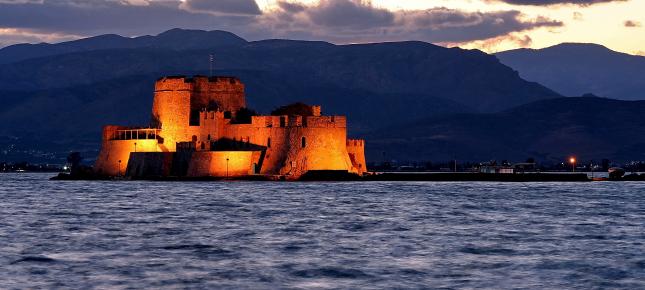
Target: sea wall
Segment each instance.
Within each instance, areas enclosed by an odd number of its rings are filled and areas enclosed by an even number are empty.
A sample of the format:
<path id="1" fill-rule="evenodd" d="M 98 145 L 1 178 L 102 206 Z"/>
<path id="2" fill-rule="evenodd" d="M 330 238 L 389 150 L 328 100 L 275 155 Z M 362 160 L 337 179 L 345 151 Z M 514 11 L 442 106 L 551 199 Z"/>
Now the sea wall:
<path id="1" fill-rule="evenodd" d="M 136 151 L 141 152 L 155 152 L 160 151 L 156 140 L 152 139 L 147 140 L 103 140 L 102 147 L 94 167 L 95 172 L 102 175 L 117 176 L 124 175 L 128 166 L 131 152 L 135 152 L 135 142 L 136 144 Z"/>
<path id="2" fill-rule="evenodd" d="M 130 155 L 126 171 L 126 176 L 136 178 L 165 177 L 170 176 L 173 165 L 173 162 L 175 153 L 169 152 L 132 152 Z"/>
<path id="3" fill-rule="evenodd" d="M 255 151 L 202 151 L 193 153 L 188 168 L 187 177 L 237 177 L 246 176 L 254 174 L 254 164 L 259 163 L 259 152 Z"/>

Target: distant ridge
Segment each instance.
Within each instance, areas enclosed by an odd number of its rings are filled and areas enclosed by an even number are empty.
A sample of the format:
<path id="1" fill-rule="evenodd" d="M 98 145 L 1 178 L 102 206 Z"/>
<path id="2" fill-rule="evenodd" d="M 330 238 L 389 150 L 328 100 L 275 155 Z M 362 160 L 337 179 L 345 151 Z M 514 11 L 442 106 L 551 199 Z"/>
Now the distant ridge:
<path id="1" fill-rule="evenodd" d="M 214 47 L 239 46 L 248 43 L 244 39 L 230 32 L 216 30 L 212 31 L 190 30 L 175 28 L 154 36 L 149 35 L 131 38 L 113 34 L 108 34 L 53 44 L 46 43 L 34 44 L 19 44 L 13 45 L 0 49 L 0 64 L 7 63 L 18 62 L 26 59 L 78 52 L 110 49 L 133 48 L 163 48 L 180 50 L 189 49 L 200 49 Z"/>
<path id="2" fill-rule="evenodd" d="M 501 52 L 496 54 L 500 61 L 518 71 L 523 78 L 540 83 L 564 95 L 574 96 L 586 93 L 592 93 L 616 99 L 633 100 L 640 100 L 645 99 L 645 62 L 645 57 L 617 52 L 598 44 L 580 43 L 565 43 L 542 49 L 520 49 Z"/>

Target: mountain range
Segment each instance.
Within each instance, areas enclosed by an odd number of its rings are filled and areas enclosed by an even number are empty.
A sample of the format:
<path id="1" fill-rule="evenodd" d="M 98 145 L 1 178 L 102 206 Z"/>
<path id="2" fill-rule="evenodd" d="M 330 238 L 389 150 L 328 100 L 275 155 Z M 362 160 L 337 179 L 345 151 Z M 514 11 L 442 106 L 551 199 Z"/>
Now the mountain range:
<path id="1" fill-rule="evenodd" d="M 518 49 L 495 54 L 501 62 L 517 70 L 522 78 L 540 83 L 566 96 L 577 96 L 588 93 L 616 99 L 631 100 L 640 100 L 645 99 L 645 77 L 645 57 L 617 52 L 596 44 L 574 43 L 566 43 L 542 49 Z"/>
<path id="2" fill-rule="evenodd" d="M 523 149 L 529 140 L 548 134 L 556 125 L 527 127 L 532 133 L 505 155 L 489 146 L 516 142 L 498 134 L 509 131 L 495 120 L 513 120 L 509 124 L 526 122 L 531 124 L 554 119 L 556 113 L 539 104 L 558 101 L 569 94 L 560 90 L 555 91 L 536 82 L 523 80 L 524 72 L 503 64 L 504 57 L 491 55 L 475 50 L 442 47 L 423 42 L 401 42 L 343 45 L 312 41 L 276 40 L 247 41 L 229 32 L 173 29 L 155 36 L 129 38 L 116 35 L 105 35 L 56 44 L 21 44 L 0 49 L 0 96 L 4 105 L 0 109 L 0 160 L 60 160 L 68 150 L 84 151 L 91 159 L 99 146 L 101 126 L 107 124 L 146 125 L 149 121 L 154 81 L 163 75 L 209 75 L 209 54 L 215 57 L 213 75 L 238 75 L 246 85 L 248 106 L 264 114 L 281 105 L 297 102 L 323 105 L 323 113 L 348 115 L 350 137 L 367 137 L 367 153 L 375 160 L 382 157 L 382 152 L 388 152 L 388 158 L 401 160 L 448 159 L 456 154 L 474 159 L 519 158 L 524 155 L 549 159 L 570 149 L 565 146 L 550 146 L 541 151 L 534 148 Z M 574 115 L 580 113 L 585 103 L 604 99 L 587 97 L 563 109 Z M 443 143 L 422 141 L 440 135 L 453 136 Z M 620 158 L 619 153 L 603 149 L 601 157 Z M 401 149 L 418 145 L 418 156 Z M 388 134 L 402 140 L 417 140 L 406 144 L 394 142 Z M 592 129 L 590 141 L 605 138 Z M 632 106 L 630 102 L 612 101 L 617 106 Z M 486 127 L 478 120 L 490 120 Z M 630 145 L 638 140 L 624 140 Z"/>

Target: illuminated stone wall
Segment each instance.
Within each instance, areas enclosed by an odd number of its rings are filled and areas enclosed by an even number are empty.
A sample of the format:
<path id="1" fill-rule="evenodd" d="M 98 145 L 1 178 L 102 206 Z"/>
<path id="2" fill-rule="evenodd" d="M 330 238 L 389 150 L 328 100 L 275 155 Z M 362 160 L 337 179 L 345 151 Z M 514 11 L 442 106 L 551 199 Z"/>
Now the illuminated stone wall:
<path id="1" fill-rule="evenodd" d="M 138 152 L 155 152 L 160 151 L 156 140 L 104 140 L 102 143 L 102 147 L 94 167 L 95 171 L 100 174 L 113 176 L 124 175 L 127 167 L 130 156 L 130 153 L 135 151 L 135 143 Z"/>
<path id="2" fill-rule="evenodd" d="M 346 119 L 341 116 L 312 116 L 306 117 L 270 116 L 259 116 L 254 118 L 252 124 L 237 124 L 225 126 L 223 137 L 234 140 L 267 147 L 262 163 L 261 174 L 284 175 L 295 179 L 309 170 L 345 170 L 351 172 L 358 172 L 353 167 L 346 146 Z"/>
<path id="3" fill-rule="evenodd" d="M 234 112 L 241 108 L 246 106 L 245 99 L 245 90 L 244 86 L 240 80 L 234 77 L 196 77 L 189 79 L 192 84 L 192 88 L 191 109 L 198 110 L 208 107 L 209 102 L 213 101 L 217 103 L 220 111 L 229 111 Z"/>
<path id="4" fill-rule="evenodd" d="M 193 153 L 190 161 L 187 175 L 190 177 L 203 177 L 207 176 L 216 177 L 236 177 L 252 175 L 254 170 L 254 164 L 258 162 L 259 152 L 249 151 L 204 151 Z"/>
<path id="5" fill-rule="evenodd" d="M 161 147 L 168 151 L 175 151 L 175 142 L 190 141 L 192 137 L 202 133 L 205 129 L 199 128 L 204 120 L 201 112 L 205 110 L 214 102 L 222 115 L 224 111 L 234 112 L 245 106 L 244 86 L 239 79 L 232 77 L 196 77 L 192 78 L 178 77 L 166 77 L 158 80 L 155 84 L 155 89 L 152 113 L 152 123 L 160 123 L 163 139 Z M 199 114 L 199 126 L 190 126 L 190 120 L 191 112 Z"/>
<path id="6" fill-rule="evenodd" d="M 347 151 L 353 166 L 358 174 L 362 174 L 367 172 L 366 162 L 365 158 L 364 147 L 365 143 L 364 140 L 358 139 L 348 139 L 346 143 Z"/>

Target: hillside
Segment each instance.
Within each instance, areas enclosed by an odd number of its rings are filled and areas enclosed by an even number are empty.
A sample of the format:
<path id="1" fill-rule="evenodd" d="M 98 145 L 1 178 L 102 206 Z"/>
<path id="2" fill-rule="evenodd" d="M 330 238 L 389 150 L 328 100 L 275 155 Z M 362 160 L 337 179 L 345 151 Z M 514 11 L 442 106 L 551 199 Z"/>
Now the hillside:
<path id="1" fill-rule="evenodd" d="M 113 34 L 103 35 L 72 41 L 54 44 L 43 43 L 35 44 L 17 44 L 0 49 L 0 64 L 13 63 L 28 59 L 79 52 L 110 49 L 145 48 L 160 48 L 180 50 L 187 49 L 194 49 L 216 47 L 233 47 L 242 45 L 247 43 L 245 40 L 232 33 L 223 31 L 207 31 L 193 30 L 173 29 L 155 36 L 144 36 L 132 38 L 125 37 Z"/>
<path id="2" fill-rule="evenodd" d="M 489 159 L 523 161 L 530 157 L 541 161 L 560 162 L 570 155 L 574 155 L 583 160 L 608 158 L 612 160 L 641 160 L 645 158 L 645 153 L 642 149 L 645 144 L 645 135 L 641 134 L 645 128 L 645 119 L 641 118 L 645 110 L 645 101 L 624 101 L 593 97 L 572 97 L 538 101 L 498 113 L 486 114 L 459 114 L 420 121 L 379 131 L 368 135 L 369 145 L 367 152 L 369 160 L 383 160 L 383 155 L 402 160 L 449 160 L 453 158 L 472 161 L 485 161 Z"/>
<path id="3" fill-rule="evenodd" d="M 0 49 L 0 57 L 5 63 L 0 65 L 0 93 L 4 106 L 0 110 L 0 135 L 23 140 L 37 131 L 43 141 L 69 140 L 71 145 L 77 138 L 93 136 L 98 141 L 103 124 L 148 124 L 154 80 L 163 75 L 209 75 L 209 54 L 215 55 L 214 74 L 239 76 L 247 86 L 247 99 L 250 107 L 265 113 L 281 105 L 298 101 L 323 105 L 324 113 L 348 115 L 350 123 L 350 135 L 357 135 L 384 127 L 447 114 L 473 112 L 492 112 L 542 99 L 553 98 L 561 96 L 540 84 L 524 81 L 511 69 L 503 65 L 493 56 L 474 50 L 450 49 L 422 42 L 402 42 L 349 45 L 336 45 L 324 42 L 283 40 L 268 40 L 248 42 L 232 34 L 219 31 L 210 32 L 174 29 L 156 36 L 133 38 L 108 35 L 57 44 L 18 45 Z"/>
<path id="4" fill-rule="evenodd" d="M 594 44 L 566 43 L 538 50 L 530 49 L 520 49 L 503 52 L 496 54 L 500 61 L 518 71 L 523 78 L 540 83 L 566 96 L 574 96 L 591 93 L 615 99 L 634 100 L 640 100 L 645 99 L 645 77 L 645 57 L 615 52 L 603 46 Z"/>

